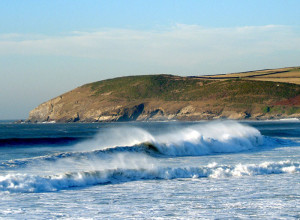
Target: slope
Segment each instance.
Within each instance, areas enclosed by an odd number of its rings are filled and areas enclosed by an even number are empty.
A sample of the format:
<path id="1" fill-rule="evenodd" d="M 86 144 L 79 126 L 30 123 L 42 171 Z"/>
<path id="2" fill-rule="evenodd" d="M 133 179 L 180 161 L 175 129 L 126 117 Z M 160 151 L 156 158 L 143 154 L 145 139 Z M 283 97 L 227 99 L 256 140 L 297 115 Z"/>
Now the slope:
<path id="1" fill-rule="evenodd" d="M 40 105 L 30 112 L 28 121 L 33 122 L 53 121 L 62 122 L 102 122 L 119 121 L 142 120 L 195 120 L 225 118 L 236 119 L 263 119 L 293 117 L 300 117 L 300 103 L 286 104 L 289 100 L 297 100 L 300 95 L 300 85 L 287 83 L 264 81 L 257 81 L 241 78 L 207 79 L 196 77 L 182 77 L 170 75 L 147 75 L 143 76 L 135 76 L 123 77 L 96 82 L 84 85 Z"/>

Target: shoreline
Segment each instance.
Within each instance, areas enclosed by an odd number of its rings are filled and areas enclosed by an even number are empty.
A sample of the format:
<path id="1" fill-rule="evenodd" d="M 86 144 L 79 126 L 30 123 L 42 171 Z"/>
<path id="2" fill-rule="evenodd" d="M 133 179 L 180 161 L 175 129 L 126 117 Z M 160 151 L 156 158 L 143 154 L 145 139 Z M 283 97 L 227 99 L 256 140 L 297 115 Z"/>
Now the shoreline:
<path id="1" fill-rule="evenodd" d="M 240 119 L 220 118 L 213 119 L 193 120 L 138 120 L 118 121 L 78 121 L 74 122 L 70 121 L 50 121 L 32 122 L 25 120 L 20 120 L 16 121 L 12 120 L 0 120 L 0 124 L 95 124 L 100 123 L 98 124 L 105 123 L 154 123 L 158 123 L 179 122 L 183 122 L 181 123 L 188 122 L 194 123 L 201 122 L 224 121 L 231 121 L 252 122 L 269 122 L 267 121 L 274 122 L 278 121 L 281 122 L 300 122 L 300 117 L 281 117 L 283 118 L 262 119 Z"/>

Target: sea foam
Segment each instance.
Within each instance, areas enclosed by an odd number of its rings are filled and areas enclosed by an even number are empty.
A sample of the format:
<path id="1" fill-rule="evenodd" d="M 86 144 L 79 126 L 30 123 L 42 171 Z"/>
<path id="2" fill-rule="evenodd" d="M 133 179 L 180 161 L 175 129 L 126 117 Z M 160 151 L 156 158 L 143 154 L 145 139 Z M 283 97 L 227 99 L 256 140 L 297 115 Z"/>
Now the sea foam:
<path id="1" fill-rule="evenodd" d="M 200 167 L 160 167 L 128 169 L 124 168 L 111 169 L 74 172 L 68 172 L 59 174 L 44 176 L 24 174 L 9 174 L 0 176 L 0 191 L 17 192 L 43 192 L 56 191 L 68 189 L 75 187 L 86 187 L 101 184 L 115 184 L 124 182 L 144 180 L 171 179 L 184 178 L 224 178 L 250 176 L 289 173 L 300 173 L 300 162 L 287 161 L 271 162 L 265 162 L 257 164 L 219 165 L 215 163 Z"/>
<path id="2" fill-rule="evenodd" d="M 189 126 L 190 127 L 182 127 L 174 125 L 175 128 L 163 132 L 159 134 L 152 134 L 147 131 L 140 128 L 130 127 L 116 128 L 99 134 L 91 141 L 79 143 L 76 147 L 77 150 L 108 150 L 114 148 L 126 150 L 124 147 L 132 147 L 138 151 L 137 147 L 151 146 L 152 150 L 154 149 L 162 154 L 170 156 L 192 156 L 207 155 L 217 153 L 230 153 L 250 150 L 263 144 L 263 137 L 258 130 L 252 127 L 232 121 L 218 121 Z"/>
<path id="3" fill-rule="evenodd" d="M 240 123 L 229 121 L 222 122 L 213 122 L 205 124 L 188 127 L 173 133 L 165 134 L 157 137 L 154 144 L 162 154 L 176 156 L 184 156 L 188 155 L 192 156 L 207 155 L 217 153 L 229 153 L 250 150 L 263 144 L 263 138 L 259 131 L 252 127 L 240 124 Z"/>

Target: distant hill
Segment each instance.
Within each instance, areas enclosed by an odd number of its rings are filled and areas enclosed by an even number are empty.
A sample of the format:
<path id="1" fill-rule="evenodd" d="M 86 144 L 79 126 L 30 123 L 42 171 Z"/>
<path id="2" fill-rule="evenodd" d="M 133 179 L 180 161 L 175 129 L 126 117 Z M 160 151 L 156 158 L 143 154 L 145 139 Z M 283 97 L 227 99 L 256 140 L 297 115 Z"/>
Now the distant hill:
<path id="1" fill-rule="evenodd" d="M 235 119 L 272 119 L 279 118 L 300 117 L 300 81 L 300 67 L 288 68 L 229 74 L 224 75 L 183 77 L 170 75 L 152 75 L 121 77 L 87 84 L 59 96 L 40 105 L 31 111 L 27 121 L 34 122 L 103 122 L 140 120 L 138 121 L 153 120 L 195 120 L 224 118 Z"/>

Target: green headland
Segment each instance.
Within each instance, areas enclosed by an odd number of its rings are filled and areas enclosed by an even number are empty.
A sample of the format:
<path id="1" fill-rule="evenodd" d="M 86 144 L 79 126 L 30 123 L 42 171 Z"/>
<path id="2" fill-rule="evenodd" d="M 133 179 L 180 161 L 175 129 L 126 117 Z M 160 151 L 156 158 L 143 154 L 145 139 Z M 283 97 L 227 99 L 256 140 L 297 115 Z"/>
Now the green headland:
<path id="1" fill-rule="evenodd" d="M 240 73 L 218 75 L 181 77 L 172 75 L 151 75 L 122 77 L 100 81 L 84 85 L 41 104 L 31 112 L 28 121 L 33 122 L 100 122 L 123 121 L 182 120 L 201 120 L 227 118 L 232 119 L 244 119 L 255 120 L 289 118 L 300 117 L 300 67 L 291 67 L 278 69 L 253 71 Z"/>

